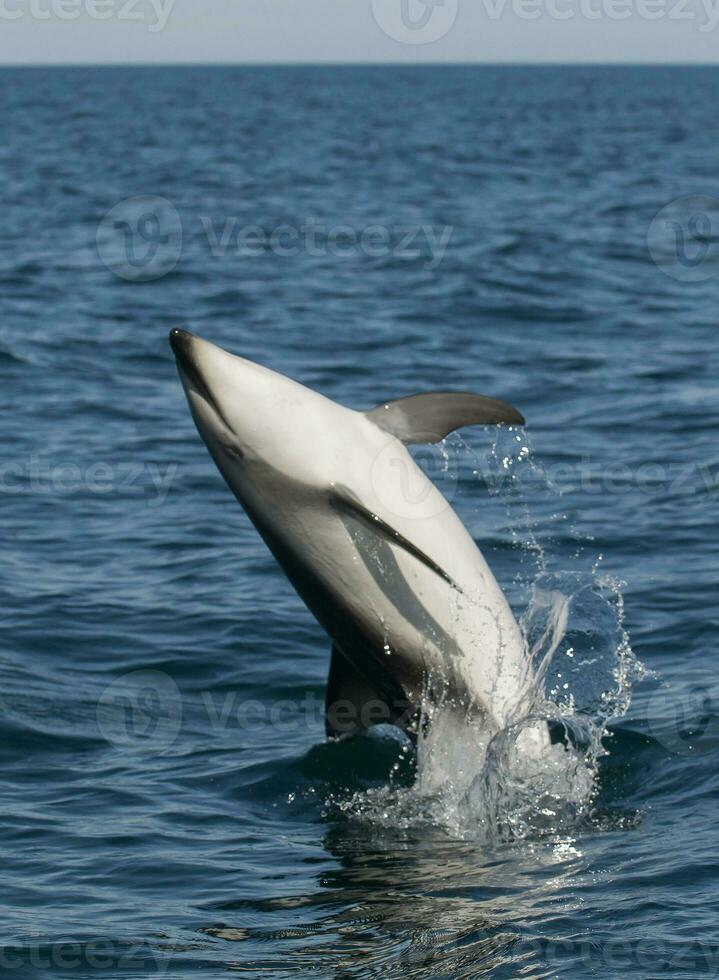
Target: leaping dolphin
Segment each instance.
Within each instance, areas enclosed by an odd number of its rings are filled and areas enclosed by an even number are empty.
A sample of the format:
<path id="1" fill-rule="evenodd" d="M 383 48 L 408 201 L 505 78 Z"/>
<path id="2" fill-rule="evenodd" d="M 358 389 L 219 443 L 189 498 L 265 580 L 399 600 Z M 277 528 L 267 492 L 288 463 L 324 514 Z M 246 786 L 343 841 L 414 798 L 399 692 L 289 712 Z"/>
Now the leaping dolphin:
<path id="1" fill-rule="evenodd" d="M 414 733 L 424 699 L 440 698 L 462 711 L 479 714 L 493 731 L 512 723 L 532 682 L 532 666 L 521 631 L 498 584 L 476 544 L 440 491 L 421 471 L 406 448 L 410 444 L 439 442 L 451 431 L 468 424 L 525 424 L 519 411 L 496 399 L 462 392 L 432 392 L 383 403 L 368 412 L 351 410 L 269 369 L 228 352 L 184 330 L 173 329 L 169 339 L 196 426 L 218 468 L 286 575 L 333 642 L 327 694 L 327 732 L 335 736 L 387 721 Z"/>

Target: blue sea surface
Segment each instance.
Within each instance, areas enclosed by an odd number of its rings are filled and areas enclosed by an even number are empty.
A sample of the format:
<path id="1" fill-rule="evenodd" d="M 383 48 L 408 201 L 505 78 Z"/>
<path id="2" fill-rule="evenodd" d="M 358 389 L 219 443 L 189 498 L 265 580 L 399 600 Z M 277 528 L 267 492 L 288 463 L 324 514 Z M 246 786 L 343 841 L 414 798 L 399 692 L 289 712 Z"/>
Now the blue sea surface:
<path id="1" fill-rule="evenodd" d="M 3 976 L 363 978 L 693 978 L 719 975 L 719 710 L 718 705 L 719 395 L 717 183 L 719 72 L 708 68 L 354 68 L 7 69 L 0 72 L 2 208 L 0 227 L 1 550 L 0 555 L 0 962 Z M 515 813 L 486 762 L 459 811 L 441 785 L 424 796 L 412 785 L 424 762 L 391 733 L 326 744 L 322 711 L 330 643 L 285 579 L 216 470 L 192 424 L 166 337 L 173 326 L 189 329 L 358 409 L 419 391 L 454 388 L 501 396 L 526 414 L 527 433 L 468 428 L 421 458 L 474 535 L 527 630 L 539 630 L 548 602 L 568 601 L 569 625 L 547 673 L 548 693 L 569 717 L 605 737 L 586 764 L 590 788 L 569 781 L 551 805 L 531 798 Z"/>

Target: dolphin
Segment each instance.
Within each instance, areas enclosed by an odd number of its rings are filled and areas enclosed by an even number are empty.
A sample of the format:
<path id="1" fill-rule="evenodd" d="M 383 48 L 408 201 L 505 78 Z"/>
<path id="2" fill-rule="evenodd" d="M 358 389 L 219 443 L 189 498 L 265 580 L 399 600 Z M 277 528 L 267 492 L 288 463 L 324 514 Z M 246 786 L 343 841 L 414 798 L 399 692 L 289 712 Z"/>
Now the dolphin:
<path id="1" fill-rule="evenodd" d="M 464 392 L 429 392 L 382 403 L 368 411 L 352 410 L 270 369 L 231 353 L 182 329 L 171 330 L 170 342 L 194 422 L 216 465 L 289 580 L 328 635 L 332 645 L 326 700 L 326 726 L 329 737 L 355 733 L 380 723 L 394 724 L 416 737 L 424 704 L 442 701 L 464 716 L 478 717 L 489 731 L 499 731 L 519 716 L 533 681 L 530 653 L 508 603 L 478 547 L 444 496 L 417 466 L 406 446 L 440 442 L 448 433 L 464 425 L 524 425 L 519 411 L 497 399 Z"/>

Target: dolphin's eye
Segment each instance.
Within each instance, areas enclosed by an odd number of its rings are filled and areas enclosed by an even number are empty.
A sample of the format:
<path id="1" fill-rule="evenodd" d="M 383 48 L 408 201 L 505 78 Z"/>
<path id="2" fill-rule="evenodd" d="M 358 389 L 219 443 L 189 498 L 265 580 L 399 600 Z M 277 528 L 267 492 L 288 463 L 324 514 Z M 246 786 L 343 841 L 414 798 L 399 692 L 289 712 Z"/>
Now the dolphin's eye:
<path id="1" fill-rule="evenodd" d="M 244 454 L 240 448 L 238 447 L 226 444 L 223 444 L 222 447 L 225 452 L 230 456 L 240 460 L 244 459 Z"/>

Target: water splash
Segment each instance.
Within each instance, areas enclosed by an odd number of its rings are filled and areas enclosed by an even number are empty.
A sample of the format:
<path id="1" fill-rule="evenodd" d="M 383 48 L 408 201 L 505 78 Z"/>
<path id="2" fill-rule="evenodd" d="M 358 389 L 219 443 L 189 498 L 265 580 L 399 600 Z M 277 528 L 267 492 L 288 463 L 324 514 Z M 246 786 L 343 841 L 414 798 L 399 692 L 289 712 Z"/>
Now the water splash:
<path id="1" fill-rule="evenodd" d="M 525 603 L 519 621 L 534 670 L 519 711 L 503 729 L 489 732 L 481 721 L 465 718 L 449 701 L 425 702 L 416 753 L 416 778 L 410 786 L 396 784 L 391 773 L 389 784 L 329 800 L 332 812 L 395 829 L 430 825 L 454 836 L 488 841 L 531 838 L 568 833 L 594 819 L 600 761 L 607 751 L 602 742 L 609 721 L 627 713 L 633 687 L 644 671 L 633 653 L 624 624 L 623 584 L 600 571 L 601 556 L 592 553 L 591 542 L 566 523 L 573 545 L 571 560 L 554 569 L 552 538 L 535 514 L 531 503 L 539 497 L 554 504 L 549 523 L 563 522 L 567 516 L 555 507 L 561 495 L 534 459 L 527 435 L 505 430 L 482 458 L 456 436 L 440 448 L 444 467 L 451 450 L 461 459 L 457 469 L 468 469 L 505 511 L 507 537 L 522 559 L 515 581 L 515 595 Z M 379 731 L 374 737 L 399 737 L 403 757 L 409 750 L 402 737 Z"/>

